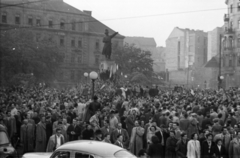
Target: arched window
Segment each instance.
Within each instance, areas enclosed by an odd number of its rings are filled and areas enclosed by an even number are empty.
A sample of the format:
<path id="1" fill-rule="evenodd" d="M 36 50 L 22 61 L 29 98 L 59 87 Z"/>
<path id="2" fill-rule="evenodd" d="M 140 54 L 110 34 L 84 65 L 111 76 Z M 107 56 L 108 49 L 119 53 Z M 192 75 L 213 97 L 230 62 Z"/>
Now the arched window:
<path id="1" fill-rule="evenodd" d="M 21 23 L 21 21 L 20 14 L 16 14 L 15 17 L 15 24 L 20 25 Z"/>
<path id="2" fill-rule="evenodd" d="M 7 13 L 5 12 L 3 12 L 1 17 L 2 19 L 2 23 L 7 23 Z"/>

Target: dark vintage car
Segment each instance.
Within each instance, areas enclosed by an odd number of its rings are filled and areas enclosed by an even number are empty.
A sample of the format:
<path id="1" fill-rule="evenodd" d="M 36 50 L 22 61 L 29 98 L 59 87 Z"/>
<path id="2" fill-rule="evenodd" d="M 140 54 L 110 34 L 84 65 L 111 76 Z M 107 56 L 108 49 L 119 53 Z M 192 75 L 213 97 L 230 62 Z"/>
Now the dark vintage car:
<path id="1" fill-rule="evenodd" d="M 0 125 L 0 158 L 13 158 L 17 157 L 17 153 L 15 149 L 12 145 L 9 139 L 8 134 L 6 128 L 2 125 Z"/>

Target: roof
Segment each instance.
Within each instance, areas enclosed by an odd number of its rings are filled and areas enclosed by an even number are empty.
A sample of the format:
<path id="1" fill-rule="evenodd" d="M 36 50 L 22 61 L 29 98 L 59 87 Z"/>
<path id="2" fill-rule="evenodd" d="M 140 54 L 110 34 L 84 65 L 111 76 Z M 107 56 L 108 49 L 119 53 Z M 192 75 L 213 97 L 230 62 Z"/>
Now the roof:
<path id="1" fill-rule="evenodd" d="M 49 11 L 63 12 L 72 14 L 76 14 L 81 16 L 89 17 L 89 20 L 87 20 L 89 25 L 89 32 L 103 34 L 105 33 L 105 29 L 108 29 L 110 34 L 116 32 L 98 20 L 84 12 L 66 3 L 61 0 L 42 0 L 43 2 L 36 1 L 36 3 L 34 3 L 34 0 L 30 0 L 28 1 L 33 3 L 25 4 L 25 7 L 40 9 L 42 8 L 43 9 Z M 4 4 L 1 5 L 13 5 L 21 3 L 27 3 L 25 2 L 19 2 L 19 0 L 3 0 Z M 116 37 L 119 37 L 124 38 L 124 36 L 118 34 Z M 22 6 L 24 5 L 19 5 Z"/>
<path id="2" fill-rule="evenodd" d="M 155 39 L 151 37 L 125 37 L 124 42 L 125 42 L 129 44 L 136 44 L 140 46 L 156 47 L 157 44 L 156 43 Z"/>
<path id="3" fill-rule="evenodd" d="M 125 150 L 115 145 L 108 143 L 96 141 L 84 140 L 80 140 L 78 141 L 72 141 L 62 145 L 56 150 L 78 150 L 100 156 L 105 157 L 113 157 L 114 154 L 118 151 Z"/>
<path id="4" fill-rule="evenodd" d="M 212 57 L 212 59 L 208 61 L 204 67 L 211 68 L 218 68 L 219 67 L 219 63 L 216 58 L 217 57 Z"/>

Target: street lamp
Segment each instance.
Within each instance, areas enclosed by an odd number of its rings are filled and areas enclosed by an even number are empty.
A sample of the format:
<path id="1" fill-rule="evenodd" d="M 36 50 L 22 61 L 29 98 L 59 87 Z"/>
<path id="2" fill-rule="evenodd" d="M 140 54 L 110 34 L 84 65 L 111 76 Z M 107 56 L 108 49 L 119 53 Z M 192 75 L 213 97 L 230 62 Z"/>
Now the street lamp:
<path id="1" fill-rule="evenodd" d="M 88 73 L 86 72 L 84 74 L 86 84 L 87 82 Z"/>
<path id="2" fill-rule="evenodd" d="M 95 81 L 98 77 L 98 74 L 94 71 L 92 71 L 89 75 L 89 76 L 92 81 L 92 97 L 94 97 L 94 91 Z"/>

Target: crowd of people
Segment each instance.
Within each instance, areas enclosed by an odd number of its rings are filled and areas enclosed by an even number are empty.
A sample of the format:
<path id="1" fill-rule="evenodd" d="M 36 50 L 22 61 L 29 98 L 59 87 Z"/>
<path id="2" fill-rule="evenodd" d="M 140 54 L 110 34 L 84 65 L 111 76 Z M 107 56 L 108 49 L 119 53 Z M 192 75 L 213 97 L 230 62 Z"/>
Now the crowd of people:
<path id="1" fill-rule="evenodd" d="M 6 127 L 9 136 L 13 144 L 19 139 L 24 153 L 29 152 L 52 152 L 66 142 L 77 140 L 90 140 L 101 141 L 114 144 L 128 150 L 135 155 L 142 158 L 148 157 L 155 158 L 240 158 L 240 89 L 234 88 L 226 90 L 211 90 L 189 89 L 182 87 L 177 87 L 173 89 L 164 89 L 156 87 L 150 87 L 130 85 L 119 87 L 109 84 L 102 84 L 97 87 L 95 95 L 89 98 L 88 87 L 83 85 L 81 89 L 69 89 L 59 90 L 45 86 L 28 88 L 24 87 L 12 87 L 0 89 L 0 124 Z"/>

